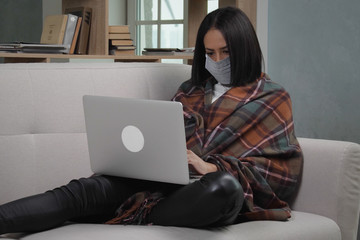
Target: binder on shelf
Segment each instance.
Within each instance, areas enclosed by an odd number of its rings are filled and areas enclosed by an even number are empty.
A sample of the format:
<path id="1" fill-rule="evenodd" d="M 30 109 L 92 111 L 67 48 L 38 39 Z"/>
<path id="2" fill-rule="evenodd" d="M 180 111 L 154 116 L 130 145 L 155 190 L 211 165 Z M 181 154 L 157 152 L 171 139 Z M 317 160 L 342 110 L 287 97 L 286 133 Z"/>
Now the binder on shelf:
<path id="1" fill-rule="evenodd" d="M 89 41 L 92 13 L 92 9 L 88 7 L 77 7 L 75 8 L 69 8 L 65 9 L 65 14 L 72 14 L 82 18 L 79 35 L 78 37 L 78 41 L 75 48 L 75 52 L 73 53 L 82 54 L 87 54 L 88 52 Z"/>
<path id="2" fill-rule="evenodd" d="M 40 43 L 45 44 L 63 44 L 64 37 L 67 23 L 68 17 L 67 15 L 50 15 L 45 17 Z"/>
<path id="3" fill-rule="evenodd" d="M 67 49 L 66 53 L 70 53 L 70 49 L 73 42 L 77 25 L 79 17 L 75 15 L 71 14 L 67 14 L 68 18 L 67 19 L 66 29 L 65 31 L 63 43 L 67 48 Z"/>

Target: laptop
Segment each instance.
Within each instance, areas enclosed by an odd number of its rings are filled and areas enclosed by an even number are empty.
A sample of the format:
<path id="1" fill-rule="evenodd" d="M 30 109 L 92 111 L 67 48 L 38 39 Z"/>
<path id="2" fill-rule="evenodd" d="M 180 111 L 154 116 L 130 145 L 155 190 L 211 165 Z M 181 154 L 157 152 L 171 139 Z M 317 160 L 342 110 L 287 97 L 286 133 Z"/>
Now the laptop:
<path id="1" fill-rule="evenodd" d="M 84 95 L 83 102 L 91 168 L 94 173 L 130 178 L 141 179 L 179 184 L 187 184 L 193 181 L 189 176 L 189 169 L 187 160 L 185 130 L 184 125 L 182 104 L 178 102 L 154 100 L 137 99 L 101 96 Z"/>

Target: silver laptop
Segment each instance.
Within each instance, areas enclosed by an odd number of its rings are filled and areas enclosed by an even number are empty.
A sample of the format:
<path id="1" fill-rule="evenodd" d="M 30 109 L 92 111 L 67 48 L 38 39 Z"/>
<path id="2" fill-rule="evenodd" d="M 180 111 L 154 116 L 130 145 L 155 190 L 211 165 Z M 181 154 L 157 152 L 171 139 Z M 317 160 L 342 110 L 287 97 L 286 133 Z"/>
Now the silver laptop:
<path id="1" fill-rule="evenodd" d="M 172 183 L 181 184 L 187 184 L 192 181 L 189 176 L 189 171 L 186 150 L 186 144 L 182 104 L 178 102 L 124 98 L 86 95 L 83 100 L 86 127 L 91 167 L 94 173 Z"/>

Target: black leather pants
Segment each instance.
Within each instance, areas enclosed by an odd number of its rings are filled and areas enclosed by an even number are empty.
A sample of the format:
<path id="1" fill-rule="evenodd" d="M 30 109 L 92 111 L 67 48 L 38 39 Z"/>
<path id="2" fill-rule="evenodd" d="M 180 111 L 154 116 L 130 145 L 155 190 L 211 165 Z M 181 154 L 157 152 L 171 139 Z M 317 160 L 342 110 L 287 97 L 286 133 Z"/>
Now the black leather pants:
<path id="1" fill-rule="evenodd" d="M 221 226 L 232 224 L 241 208 L 243 203 L 243 191 L 238 181 L 230 175 L 224 172 L 216 172 L 205 175 L 198 181 L 187 186 L 107 176 L 95 176 L 72 181 L 66 185 L 47 192 L 11 202 L 0 206 L 0 234 L 18 232 L 34 232 L 49 229 L 60 225 L 67 221 L 101 223 L 114 217 L 116 209 L 133 194 L 140 191 L 161 191 L 166 197 L 155 206 L 148 217 L 148 221 L 156 225 L 198 227 Z"/>

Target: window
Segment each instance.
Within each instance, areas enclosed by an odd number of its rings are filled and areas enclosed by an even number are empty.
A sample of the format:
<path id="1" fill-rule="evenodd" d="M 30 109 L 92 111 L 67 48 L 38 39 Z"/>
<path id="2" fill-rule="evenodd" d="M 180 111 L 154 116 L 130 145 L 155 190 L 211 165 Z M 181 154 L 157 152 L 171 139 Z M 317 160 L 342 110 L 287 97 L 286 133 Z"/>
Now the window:
<path id="1" fill-rule="evenodd" d="M 187 47 L 187 17 L 188 1 L 195 1 L 193 0 L 127 0 L 128 10 L 128 23 L 137 48 L 137 54 L 140 56 L 144 48 L 182 48 Z M 208 7 L 207 11 L 210 12 L 218 8 L 219 4 L 219 0 L 208 0 Z"/>
<path id="2" fill-rule="evenodd" d="M 183 48 L 185 40 L 184 33 L 185 18 L 184 5 L 184 0 L 136 0 L 136 15 L 134 25 L 135 25 L 136 39 L 136 44 L 138 53 L 139 55 L 144 48 Z"/>
<path id="3" fill-rule="evenodd" d="M 207 5 L 207 12 L 209 13 L 217 9 L 218 9 L 219 5 L 219 0 L 208 0 Z"/>

